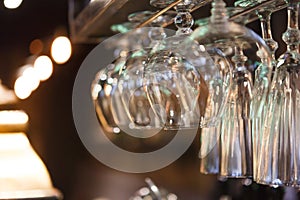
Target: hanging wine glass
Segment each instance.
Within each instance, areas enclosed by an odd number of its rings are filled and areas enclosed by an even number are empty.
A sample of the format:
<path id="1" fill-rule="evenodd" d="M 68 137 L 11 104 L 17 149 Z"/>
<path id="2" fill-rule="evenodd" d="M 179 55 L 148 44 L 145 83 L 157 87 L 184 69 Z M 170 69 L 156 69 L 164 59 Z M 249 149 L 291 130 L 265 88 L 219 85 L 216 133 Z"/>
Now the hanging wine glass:
<path id="1" fill-rule="evenodd" d="M 123 68 L 119 71 L 120 77 L 117 86 L 118 86 L 117 91 L 112 97 L 112 105 L 113 115 L 117 122 L 118 127 L 120 127 L 123 131 L 136 137 L 149 137 L 153 135 L 161 130 L 161 125 L 155 114 L 151 112 L 150 104 L 146 94 L 144 90 L 143 83 L 143 76 L 145 63 L 147 60 L 148 53 L 150 53 L 150 48 L 136 49 L 129 55 Z M 159 32 L 160 28 L 146 28 L 149 33 L 150 31 L 150 38 L 152 41 L 150 45 L 151 47 L 155 48 L 154 46 L 157 42 L 157 40 L 161 40 L 166 36 L 163 32 Z M 119 106 L 126 110 L 125 111 L 126 117 L 123 117 L 119 110 Z"/>
<path id="2" fill-rule="evenodd" d="M 148 36 L 148 30 L 143 32 L 143 29 L 135 30 L 128 33 L 124 34 L 120 37 L 117 37 L 116 41 L 109 44 L 108 48 L 114 49 L 115 57 L 115 61 L 99 71 L 96 76 L 91 88 L 92 97 L 94 101 L 95 109 L 101 126 L 104 131 L 108 133 L 120 133 L 120 129 L 117 124 L 112 111 L 112 102 L 111 95 L 118 91 L 116 89 L 119 77 L 119 72 L 124 66 L 131 49 L 141 48 L 141 46 L 146 45 L 145 42 Z M 123 107 L 119 105 L 119 109 L 116 109 L 120 115 L 120 118 L 126 119 L 127 115 Z M 135 39 L 139 37 L 139 40 Z"/>
<path id="3" fill-rule="evenodd" d="M 121 131 L 119 125 L 130 123 L 131 119 L 123 105 L 122 99 L 117 88 L 120 76 L 120 72 L 124 67 L 125 64 L 132 63 L 131 61 L 127 61 L 133 52 L 130 50 L 139 50 L 149 46 L 151 41 L 148 35 L 149 29 L 144 28 L 134 29 L 137 25 L 147 19 L 154 12 L 146 11 L 131 13 L 128 17 L 129 22 L 126 22 L 122 24 L 118 24 L 111 26 L 112 30 L 124 33 L 120 37 L 116 37 L 114 41 L 108 44 L 107 48 L 114 49 L 116 58 L 115 63 L 110 64 L 104 69 L 100 70 L 98 74 L 96 75 L 94 83 L 92 85 L 92 96 L 94 100 L 96 112 L 100 123 L 104 131 L 108 133 L 118 133 Z M 162 24 L 169 23 L 170 19 L 174 16 L 174 12 L 170 11 L 160 16 L 150 24 L 154 26 L 161 26 Z M 112 100 L 112 96 L 119 97 Z M 137 54 L 135 54 L 135 61 Z"/>
<path id="4" fill-rule="evenodd" d="M 220 139 L 221 127 L 221 123 L 217 123 L 214 127 L 202 127 L 201 132 L 200 149 L 199 153 L 200 163 L 200 172 L 204 174 L 216 174 L 220 173 Z M 232 7 L 226 7 L 227 13 L 230 17 L 231 16 L 242 11 L 242 8 Z M 207 26 L 211 18 L 205 18 L 197 20 L 199 27 L 203 26 Z M 241 24 L 245 24 L 248 18 L 248 15 L 234 19 L 234 22 Z M 226 59 L 226 54 L 230 54 L 232 50 L 231 48 L 223 48 L 223 54 Z M 224 98 L 224 100 L 225 102 L 221 103 L 225 108 L 226 102 Z M 221 65 L 217 62 L 215 64 L 216 66 Z M 228 90 L 229 86 L 226 86 L 227 90 Z M 214 60 L 217 61 L 219 59 Z M 222 69 L 222 67 L 219 68 Z"/>
<path id="5" fill-rule="evenodd" d="M 118 85 L 118 92 L 119 96 L 115 95 L 112 95 L 112 101 L 115 102 L 122 101 L 122 106 L 126 111 L 128 117 L 124 119 L 121 114 L 119 116 L 118 114 L 114 115 L 118 125 L 121 129 L 134 136 L 141 137 L 149 137 L 160 131 L 162 126 L 161 125 L 156 118 L 157 118 L 150 108 L 149 101 L 144 89 L 143 84 L 144 66 L 149 56 L 159 48 L 161 40 L 163 40 L 166 36 L 165 30 L 159 26 L 163 23 L 170 19 L 170 16 L 174 15 L 174 12 L 169 12 L 164 15 L 154 20 L 151 24 L 151 26 L 158 26 L 160 27 L 145 28 L 148 32 L 148 36 L 151 42 L 148 48 L 138 48 L 133 51 L 129 56 L 124 66 L 124 68 L 120 71 L 120 75 Z M 135 18 L 141 13 L 143 17 L 143 12 L 135 14 Z M 132 17 L 128 19 L 132 20 Z M 113 108 L 114 111 L 114 105 Z"/>
<path id="6" fill-rule="evenodd" d="M 114 62 L 110 64 L 105 68 L 99 71 L 95 77 L 95 80 L 92 85 L 91 89 L 92 97 L 94 101 L 95 109 L 101 126 L 105 132 L 110 133 L 118 133 L 121 131 L 120 130 L 113 118 L 110 105 L 111 105 L 111 96 L 110 96 L 116 84 L 119 69 L 124 65 L 125 59 L 124 57 L 120 56 Z"/>
<path id="7" fill-rule="evenodd" d="M 259 18 L 261 26 L 262 36 L 262 37 L 266 43 L 270 50 L 273 61 L 274 62 L 276 62 L 275 53 L 278 48 L 278 43 L 273 39 L 271 27 L 271 15 L 273 11 L 275 5 L 271 5 L 267 8 L 269 9 L 264 9 L 257 11 L 257 14 Z"/>
<path id="8" fill-rule="evenodd" d="M 199 125 L 198 102 L 200 79 L 200 75 L 193 65 L 192 65 L 176 52 L 165 49 L 157 52 L 152 56 L 149 59 L 145 68 L 144 75 L 144 85 L 152 108 L 157 116 L 159 117 L 160 121 L 165 129 L 175 130 L 183 128 L 198 128 Z"/>
<path id="9" fill-rule="evenodd" d="M 252 31 L 241 25 L 228 21 L 228 16 L 226 13 L 225 3 L 221 0 L 215 0 L 213 4 L 212 15 L 210 19 L 210 23 L 206 26 L 197 28 L 191 36 L 191 39 L 198 41 L 198 43 L 203 45 L 206 49 L 211 48 L 217 48 L 226 53 L 226 57 L 230 59 L 233 66 L 233 82 L 230 87 L 230 94 L 226 104 L 225 111 L 220 123 L 221 137 L 220 144 L 221 148 L 220 155 L 220 175 L 228 177 L 245 177 L 252 176 L 252 131 L 251 113 L 256 113 L 255 107 L 252 106 L 254 97 L 256 96 L 258 91 L 256 88 L 262 87 L 266 93 L 268 86 L 268 81 L 261 85 L 257 84 L 263 82 L 256 79 L 261 79 L 269 81 L 272 68 L 271 65 L 271 55 L 266 45 L 259 36 Z M 257 71 L 256 62 L 264 63 L 264 69 Z M 261 59 L 256 54 L 258 50 L 265 59 Z"/>
<path id="10" fill-rule="evenodd" d="M 267 106 L 266 106 L 268 98 L 267 99 L 268 91 L 267 94 L 264 90 L 264 87 L 259 88 L 257 98 L 255 98 L 253 104 L 258 107 L 254 109 L 258 111 L 253 117 L 252 135 L 253 139 L 253 167 L 254 165 L 253 177 L 255 181 L 257 174 L 256 170 L 257 168 L 258 156 L 262 134 L 266 116 Z M 271 78 L 272 80 L 275 70 L 276 65 L 275 54 L 276 49 L 277 51 L 278 46 L 277 42 L 273 39 L 272 35 L 271 26 L 271 17 L 272 11 L 276 6 L 273 4 L 266 9 L 257 10 L 257 14 L 261 25 L 262 37 L 266 43 L 270 50 L 272 58 L 272 71 Z M 264 68 L 263 64 L 258 66 L 257 72 L 262 73 L 259 71 Z M 257 55 L 264 59 L 263 56 L 259 55 L 259 51 Z M 265 79 L 257 79 L 263 81 Z M 261 84 L 257 83 L 256 85 L 263 85 Z"/>
<path id="11" fill-rule="evenodd" d="M 212 87 L 218 87 L 216 83 L 222 84 L 224 83 L 229 84 L 230 80 L 230 71 L 229 64 L 220 51 L 213 49 L 206 51 L 197 43 L 191 41 L 187 46 L 184 42 L 189 34 L 192 33 L 191 28 L 193 24 L 193 19 L 189 11 L 191 6 L 189 1 L 185 1 L 176 6 L 177 15 L 174 20 L 175 24 L 178 29 L 175 36 L 170 37 L 164 40 L 161 45 L 160 51 L 154 53 L 150 58 L 145 71 L 145 84 L 153 110 L 165 126 L 169 129 L 199 127 L 199 120 L 201 126 L 210 126 L 215 125 L 219 114 L 221 110 L 217 103 L 226 98 L 227 91 L 222 88 L 219 88 L 218 95 L 213 96 L 214 93 L 209 93 L 212 89 Z M 200 84 L 198 89 L 200 93 L 198 96 L 181 92 L 181 95 L 177 94 L 178 98 L 169 98 L 168 102 L 163 99 L 167 95 L 162 93 L 167 90 L 170 94 L 172 93 L 165 88 L 168 86 L 159 86 L 158 81 L 156 76 L 159 76 L 159 70 L 169 71 L 166 69 L 170 68 L 170 73 L 174 63 L 179 64 L 183 64 L 179 62 L 183 62 L 187 66 L 189 65 L 194 67 L 200 76 L 198 80 Z M 169 110 L 168 104 L 175 105 L 179 108 L 178 104 L 181 100 L 186 110 L 178 110 L 176 116 L 170 116 L 174 114 L 173 109 Z M 190 110 L 196 106 L 194 106 L 195 102 L 190 102 L 196 100 L 198 109 Z M 162 105 L 163 110 L 158 110 L 156 105 L 161 105 Z M 215 62 L 223 62 L 219 65 L 215 65 Z M 186 88 L 182 91 L 193 91 Z M 186 102 L 188 102 L 191 107 L 187 106 Z M 183 97 L 191 99 L 179 99 Z M 168 67 L 164 68 L 165 65 L 169 65 Z M 223 68 L 219 69 L 221 64 Z M 166 81 L 165 84 L 171 84 Z M 192 53 L 188 52 L 192 49 Z M 173 101 L 178 101 L 177 103 Z"/>
<path id="12" fill-rule="evenodd" d="M 180 128 L 198 127 L 197 103 L 199 91 L 200 76 L 195 68 L 179 54 L 178 50 L 172 51 L 180 41 L 183 41 L 182 37 L 186 37 L 186 34 L 191 33 L 191 27 L 193 24 L 193 20 L 189 12 L 186 11 L 188 6 L 183 2 L 176 6 L 177 14 L 174 20 L 178 28 L 176 35 L 163 40 L 157 49 L 150 57 L 145 67 L 144 76 L 144 85 L 153 111 L 159 118 L 164 128 L 170 130 L 174 129 L 176 130 Z"/>
<path id="13" fill-rule="evenodd" d="M 300 34 L 298 28 L 298 23 L 299 1 L 290 0 L 288 3 L 288 27 L 282 38 L 287 45 L 287 51 L 279 57 L 275 75 L 274 75 L 268 101 L 266 117 L 260 149 L 258 162 L 257 177 L 256 181 L 259 183 L 275 186 L 285 185 L 290 186 L 300 186 L 300 153 L 300 148 L 298 143 L 300 138 L 298 133 L 299 127 L 298 119 L 300 115 L 299 98 L 300 83 L 299 76 L 300 57 L 299 52 Z"/>

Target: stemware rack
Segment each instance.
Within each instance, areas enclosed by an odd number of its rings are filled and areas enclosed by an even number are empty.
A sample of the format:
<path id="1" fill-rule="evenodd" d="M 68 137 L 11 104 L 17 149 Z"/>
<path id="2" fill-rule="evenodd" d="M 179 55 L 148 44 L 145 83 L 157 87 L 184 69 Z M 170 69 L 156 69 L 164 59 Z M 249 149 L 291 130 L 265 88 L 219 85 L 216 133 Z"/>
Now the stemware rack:
<path id="1" fill-rule="evenodd" d="M 69 15 L 70 35 L 73 43 L 84 43 L 97 44 L 116 33 L 109 28 L 114 24 L 118 24 L 126 21 L 128 15 L 134 12 L 146 10 L 157 11 L 148 19 L 136 26 L 141 27 L 147 26 L 150 23 L 157 17 L 163 14 L 181 2 L 181 0 L 177 0 L 165 8 L 158 10 L 150 5 L 148 0 L 138 0 L 138 2 L 133 0 L 96 0 L 88 2 L 89 1 L 75 0 L 69 0 Z M 244 23 L 249 23 L 257 20 L 256 10 L 267 9 L 272 4 L 276 5 L 273 12 L 278 11 L 287 7 L 287 4 L 285 0 L 261 0 L 249 7 L 241 8 L 240 12 L 235 13 L 229 18 L 233 20 L 247 15 L 247 21 Z M 207 17 L 210 15 L 208 5 L 209 7 L 212 0 L 202 0 L 190 11 L 201 18 Z M 230 6 L 234 5 L 235 0 L 229 0 L 225 2 Z M 170 21 L 162 26 L 167 27 L 173 22 Z"/>

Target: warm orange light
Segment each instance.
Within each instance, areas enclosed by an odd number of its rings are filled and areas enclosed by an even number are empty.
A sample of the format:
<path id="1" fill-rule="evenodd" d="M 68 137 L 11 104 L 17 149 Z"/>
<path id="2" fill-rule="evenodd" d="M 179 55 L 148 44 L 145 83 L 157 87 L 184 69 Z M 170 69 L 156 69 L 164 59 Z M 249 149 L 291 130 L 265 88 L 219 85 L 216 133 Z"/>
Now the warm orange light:
<path id="1" fill-rule="evenodd" d="M 43 50 L 44 47 L 42 46 L 44 46 L 42 41 L 40 39 L 37 39 L 33 40 L 30 44 L 29 49 L 31 53 L 31 54 L 35 55 L 40 54 Z"/>
<path id="2" fill-rule="evenodd" d="M 31 85 L 24 76 L 20 76 L 15 82 L 14 86 L 14 90 L 16 95 L 19 99 L 25 99 L 29 97 L 32 91 L 32 87 Z"/>
<path id="3" fill-rule="evenodd" d="M 0 199 L 10 198 L 23 191 L 34 190 L 44 190 L 51 189 L 52 185 L 50 177 L 48 172 L 45 166 L 42 161 L 32 148 L 27 137 L 24 133 L 0 133 L 0 195 Z"/>
<path id="4" fill-rule="evenodd" d="M 32 65 L 28 65 L 28 66 L 23 72 L 22 76 L 26 79 L 28 84 L 30 85 L 31 89 L 31 91 L 33 91 L 37 89 L 40 83 L 39 77 L 36 71 Z"/>
<path id="5" fill-rule="evenodd" d="M 51 55 L 54 61 L 58 64 L 62 64 L 68 61 L 71 56 L 72 52 L 72 48 L 71 43 L 69 39 L 69 38 L 62 36 L 58 36 L 53 42 L 51 48 Z"/>
<path id="6" fill-rule="evenodd" d="M 52 74 L 53 70 L 53 65 L 51 60 L 48 56 L 42 55 L 44 56 L 40 56 L 35 60 L 34 64 L 34 68 L 36 72 L 37 76 L 38 77 L 40 81 L 44 81 L 48 79 Z"/>
<path id="7" fill-rule="evenodd" d="M 25 112 L 17 110 L 3 110 L 5 111 L 0 111 L 0 125 L 9 125 L 13 124 L 18 125 L 22 125 L 27 123 L 29 119 L 28 115 Z"/>

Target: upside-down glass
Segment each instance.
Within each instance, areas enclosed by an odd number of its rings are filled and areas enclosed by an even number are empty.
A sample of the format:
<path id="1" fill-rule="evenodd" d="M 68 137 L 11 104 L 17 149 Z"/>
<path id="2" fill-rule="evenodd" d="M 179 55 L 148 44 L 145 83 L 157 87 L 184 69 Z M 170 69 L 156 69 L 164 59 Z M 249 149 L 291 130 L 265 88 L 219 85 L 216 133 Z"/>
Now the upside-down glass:
<path id="1" fill-rule="evenodd" d="M 252 153 L 252 119 L 259 111 L 255 109 L 264 101 L 253 101 L 257 94 L 262 92 L 263 94 L 267 93 L 272 69 L 271 62 L 271 56 L 268 48 L 262 39 L 252 31 L 243 26 L 228 21 L 228 17 L 226 13 L 225 3 L 221 0 L 215 0 L 213 4 L 212 15 L 210 19 L 210 23 L 206 26 L 197 28 L 191 36 L 191 38 L 197 41 L 207 49 L 212 48 L 216 48 L 224 52 L 224 53 L 233 66 L 233 82 L 230 87 L 230 94 L 225 106 L 225 110 L 220 122 L 220 133 L 221 139 L 219 143 L 220 147 L 220 176 L 233 177 L 247 177 L 252 176 L 252 166 L 253 162 Z M 262 63 L 259 68 L 256 64 L 257 62 Z M 257 56 L 257 51 L 263 59 Z M 206 143 L 203 139 L 202 143 Z"/>
<path id="2" fill-rule="evenodd" d="M 122 24 L 115 24 L 110 28 L 123 34 L 116 38 L 113 42 L 109 44 L 108 48 L 115 49 L 116 60 L 105 68 L 99 71 L 99 73 L 95 76 L 95 80 L 92 85 L 92 95 L 95 105 L 96 112 L 101 126 L 104 131 L 108 133 L 120 133 L 120 127 L 117 125 L 123 126 L 124 130 L 127 123 L 127 128 L 132 121 L 130 116 L 124 106 L 123 101 L 119 92 L 118 85 L 121 71 L 124 72 L 124 66 L 129 64 L 130 65 L 137 63 L 137 54 L 130 56 L 135 52 L 134 50 L 138 51 L 150 46 L 151 41 L 148 35 L 150 29 L 144 28 L 134 29 L 137 25 L 145 20 L 154 13 L 153 12 L 147 11 L 143 11 L 130 14 L 128 17 L 129 22 L 126 22 Z M 161 26 L 161 25 L 169 22 L 174 13 L 170 11 L 160 16 L 150 24 L 154 26 Z M 111 99 L 113 95 L 115 99 Z"/>
<path id="3" fill-rule="evenodd" d="M 150 58 L 145 71 L 145 84 L 147 91 L 153 110 L 163 123 L 168 129 L 187 128 L 198 128 L 198 126 L 214 126 L 222 109 L 222 104 L 228 95 L 228 88 L 218 87 L 221 85 L 230 85 L 230 68 L 228 63 L 220 51 L 212 48 L 207 51 L 195 41 L 191 41 L 187 43 L 184 42 L 192 31 L 193 19 L 189 11 L 190 5 L 186 2 L 178 4 L 175 8 L 178 11 L 174 21 L 178 29 L 176 35 L 165 39 L 161 44 L 159 51 L 155 52 Z M 187 73 L 183 76 L 191 76 L 186 70 L 190 70 L 194 68 L 193 76 L 197 74 L 199 84 L 197 90 L 195 86 L 188 85 L 183 82 L 178 81 L 174 84 L 175 77 L 162 75 L 169 72 L 174 73 Z M 165 99 L 166 91 L 170 92 L 173 91 L 175 98 L 171 98 Z M 177 110 L 171 109 L 166 105 L 176 105 Z M 177 91 L 170 88 L 171 85 L 177 87 Z M 181 71 L 177 67 L 181 68 L 185 65 L 186 69 Z M 218 88 L 218 92 L 212 92 L 214 88 Z M 157 109 L 157 105 L 162 105 L 161 109 Z M 162 80 L 166 82 L 157 83 Z M 186 78 L 188 81 L 191 77 Z"/>
<path id="4" fill-rule="evenodd" d="M 287 45 L 287 51 L 278 59 L 277 70 L 273 78 L 271 90 L 270 90 L 265 123 L 260 149 L 258 161 L 257 179 L 255 180 L 259 183 L 275 186 L 285 185 L 290 186 L 300 186 L 300 136 L 299 132 L 300 128 L 299 122 L 300 112 L 300 57 L 299 53 L 300 33 L 298 29 L 298 23 L 299 1 L 290 0 L 288 7 L 288 27 L 282 38 Z"/>
<path id="5" fill-rule="evenodd" d="M 119 72 L 124 66 L 126 62 L 131 49 L 141 48 L 143 41 L 147 39 L 148 30 L 144 32 L 140 29 L 141 30 L 135 30 L 131 32 L 124 34 L 120 37 L 118 37 L 118 41 L 116 41 L 108 48 L 115 48 L 116 57 L 115 61 L 99 71 L 95 77 L 95 79 L 91 87 L 92 99 L 93 97 L 96 112 L 101 126 L 104 131 L 108 133 L 119 133 L 121 129 L 117 126 L 118 122 L 114 116 L 117 113 L 112 111 L 112 102 L 111 95 L 119 91 L 116 90 L 118 81 L 120 75 Z M 125 120 L 127 116 L 123 106 L 119 106 L 119 108 L 115 110 L 120 114 L 120 118 Z M 136 40 L 137 37 L 140 40 Z"/>
<path id="6" fill-rule="evenodd" d="M 200 143 L 201 145 L 199 153 L 200 163 L 200 172 L 204 174 L 218 174 L 220 171 L 220 141 L 221 123 L 217 123 L 215 126 L 209 127 L 202 127 L 201 132 L 201 141 Z M 242 9 L 241 8 L 231 7 L 227 7 L 227 12 L 230 16 L 234 14 L 242 11 Z M 226 62 L 226 57 L 224 54 L 221 63 L 217 56 L 214 58 L 215 62 L 215 65 L 220 66 L 219 68 L 222 69 L 221 64 L 222 66 L 222 62 Z M 208 24 L 210 20 L 210 18 L 204 18 L 206 19 L 201 19 L 196 22 L 200 26 L 204 26 Z M 238 23 L 244 22 L 248 18 L 244 16 L 241 18 L 239 18 L 234 21 Z M 224 101 L 223 103 L 223 107 L 225 107 L 226 103 Z M 221 53 L 220 51 L 219 54 Z"/>
<path id="7" fill-rule="evenodd" d="M 257 108 L 259 112 L 253 120 L 252 133 L 253 133 L 252 138 L 253 136 L 253 168 L 254 166 L 253 175 L 253 179 L 256 180 L 257 172 L 258 156 L 261 145 L 260 145 L 262 138 L 262 134 L 266 116 L 267 108 L 266 104 L 268 99 L 263 95 L 269 95 L 267 94 L 262 94 L 265 92 L 261 91 L 262 93 L 259 97 L 254 100 L 259 101 L 264 101 L 265 99 L 265 105 L 261 104 L 258 104 L 263 107 Z M 257 14 L 260 21 L 262 34 L 262 37 L 268 46 L 271 52 L 272 58 L 272 66 L 273 66 L 271 78 L 272 79 L 274 75 L 276 66 L 275 53 L 278 47 L 278 43 L 274 40 L 272 36 L 271 25 L 271 17 L 272 11 L 275 7 L 275 5 L 271 5 L 266 9 L 262 9 L 257 11 Z M 264 98 L 259 98 L 262 97 Z"/>

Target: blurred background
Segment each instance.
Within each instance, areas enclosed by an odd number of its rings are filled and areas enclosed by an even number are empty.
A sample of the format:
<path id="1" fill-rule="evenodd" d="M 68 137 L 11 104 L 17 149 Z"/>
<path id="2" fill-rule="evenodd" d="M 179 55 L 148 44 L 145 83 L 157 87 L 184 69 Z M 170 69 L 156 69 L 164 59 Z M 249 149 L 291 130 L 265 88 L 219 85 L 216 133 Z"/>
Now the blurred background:
<path id="1" fill-rule="evenodd" d="M 217 176 L 200 174 L 198 154 L 199 148 L 199 135 L 195 140 L 193 144 L 182 157 L 169 166 L 154 172 L 142 174 L 133 174 L 116 171 L 103 165 L 88 153 L 78 137 L 74 124 L 72 114 L 72 90 L 77 71 L 87 54 L 94 48 L 96 44 L 80 43 L 72 43 L 72 55 L 69 61 L 63 64 L 54 64 L 52 76 L 47 80 L 42 82 L 36 90 L 27 98 L 19 101 L 15 105 L 4 106 L 4 108 L 24 110 L 30 117 L 27 135 L 32 145 L 47 166 L 53 182 L 54 186 L 62 192 L 65 200 L 127 199 L 136 191 L 145 185 L 144 179 L 149 176 L 157 185 L 165 188 L 169 191 L 174 193 L 181 199 L 282 199 L 284 195 L 283 187 L 275 189 L 255 184 L 247 186 L 243 185 L 243 180 L 218 180 Z M 17 9 L 7 9 L 1 0 L 0 7 L 0 77 L 2 84 L 13 90 L 21 66 L 26 64 L 30 55 L 32 55 L 30 47 L 33 41 L 37 39 L 43 42 L 43 47 L 39 54 L 50 54 L 50 46 L 54 37 L 62 33 L 69 35 L 70 31 L 68 14 L 69 2 L 65 0 L 24 0 Z M 281 34 L 285 31 L 286 11 L 282 10 L 275 13 L 272 17 L 273 38 L 279 43 L 278 55 L 285 51 L 285 47 L 281 39 Z M 260 24 L 256 21 L 247 25 L 260 35 Z M 204 9 L 201 16 L 209 15 L 209 9 Z M 227 1 L 228 5 L 232 5 L 232 1 Z"/>

